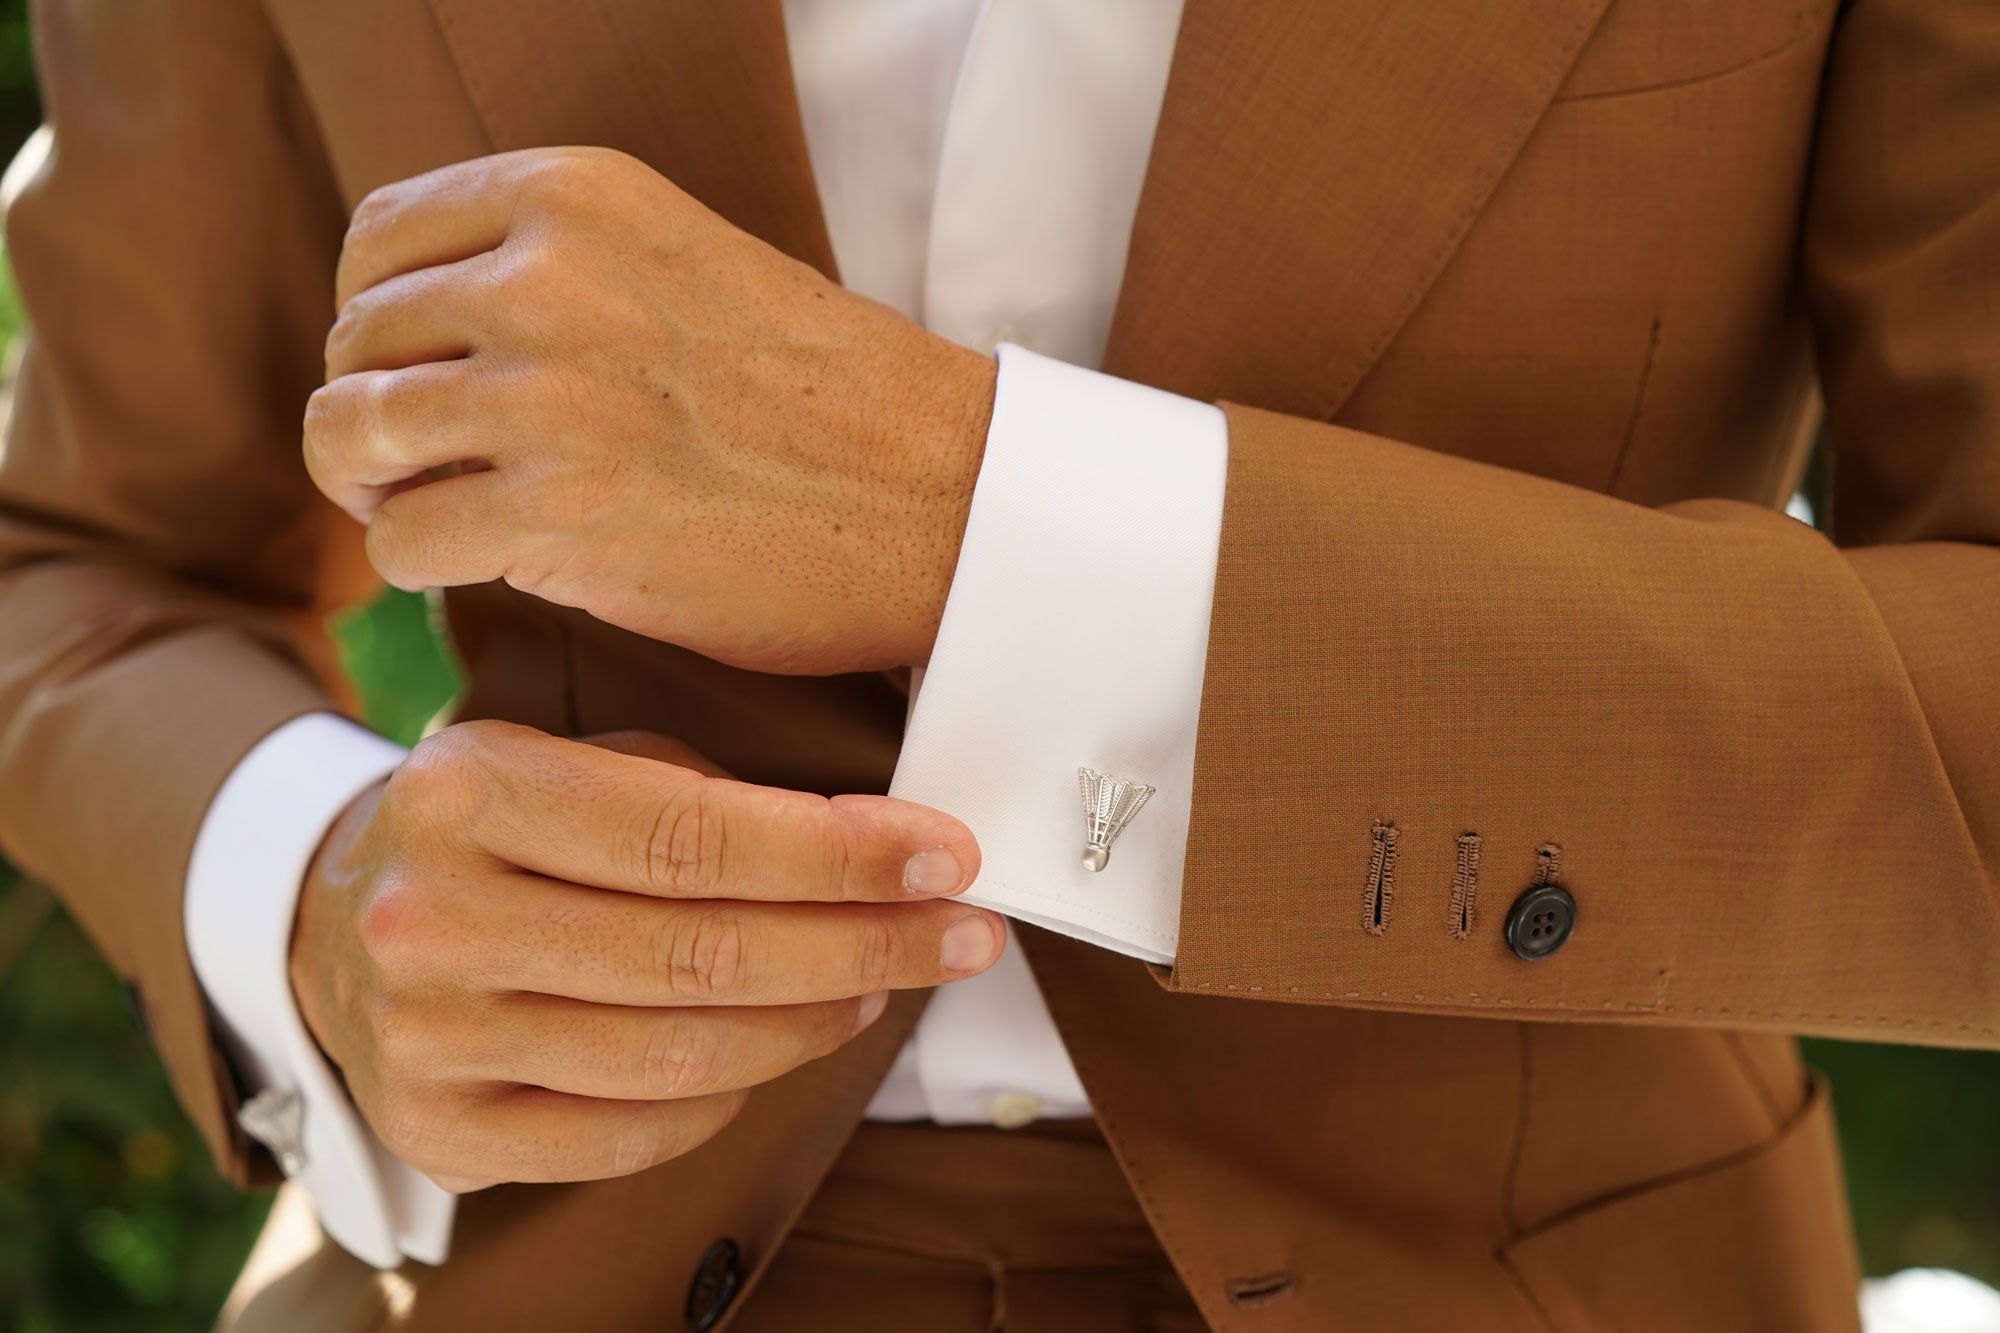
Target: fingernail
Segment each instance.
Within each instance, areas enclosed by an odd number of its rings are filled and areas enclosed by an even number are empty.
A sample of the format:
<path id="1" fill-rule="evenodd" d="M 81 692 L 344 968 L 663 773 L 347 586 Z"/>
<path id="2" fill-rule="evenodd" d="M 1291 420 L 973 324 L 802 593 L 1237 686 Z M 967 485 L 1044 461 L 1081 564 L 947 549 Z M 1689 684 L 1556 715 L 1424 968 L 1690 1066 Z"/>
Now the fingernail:
<path id="1" fill-rule="evenodd" d="M 903 876 L 904 888 L 912 894 L 939 895 L 955 892 L 961 885 L 963 872 L 957 857 L 946 847 L 937 847 L 916 854 L 906 864 Z"/>
<path id="2" fill-rule="evenodd" d="M 861 997 L 857 1022 L 854 1031 L 857 1033 L 871 1026 L 885 1011 L 889 997 L 887 991 L 878 991 Z"/>
<path id="3" fill-rule="evenodd" d="M 996 957 L 999 946 L 997 933 L 982 914 L 974 914 L 966 917 L 949 927 L 942 938 L 941 965 L 947 972 L 967 972 L 983 968 Z"/>

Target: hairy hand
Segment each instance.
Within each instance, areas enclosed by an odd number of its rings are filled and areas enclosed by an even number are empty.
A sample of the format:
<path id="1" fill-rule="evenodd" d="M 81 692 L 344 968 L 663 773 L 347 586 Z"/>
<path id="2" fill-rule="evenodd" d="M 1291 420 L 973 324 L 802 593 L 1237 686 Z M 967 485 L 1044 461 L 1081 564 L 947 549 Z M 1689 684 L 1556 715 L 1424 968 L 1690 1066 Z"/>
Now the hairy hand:
<path id="1" fill-rule="evenodd" d="M 361 1111 L 392 1151 L 451 1190 L 503 1182 L 580 1180 L 630 1173 L 690 1150 L 719 1131 L 741 1107 L 747 1089 L 839 1047 L 880 1015 L 890 989 L 928 986 L 977 973 L 997 958 L 1005 939 L 998 917 L 951 900 L 976 874 L 979 852 L 968 830 L 945 814 L 881 796 L 820 797 L 730 782 L 686 747 L 652 736 L 623 735 L 587 745 L 500 722 L 455 725 L 424 742 L 392 776 L 349 807 L 322 847 L 304 889 L 291 954 L 292 985 L 309 1028 L 343 1075 Z"/>
<path id="2" fill-rule="evenodd" d="M 401 588 L 447 586 L 496 580 L 747 669 L 814 674 L 926 663 L 956 563 L 991 408 L 996 365 L 841 287 L 725 222 L 634 158 L 605 149 L 539 149 L 461 163 L 375 191 L 356 210 L 342 256 L 325 386 L 311 400 L 305 431 L 307 465 L 321 490 L 368 526 L 367 550 L 382 575 Z"/>

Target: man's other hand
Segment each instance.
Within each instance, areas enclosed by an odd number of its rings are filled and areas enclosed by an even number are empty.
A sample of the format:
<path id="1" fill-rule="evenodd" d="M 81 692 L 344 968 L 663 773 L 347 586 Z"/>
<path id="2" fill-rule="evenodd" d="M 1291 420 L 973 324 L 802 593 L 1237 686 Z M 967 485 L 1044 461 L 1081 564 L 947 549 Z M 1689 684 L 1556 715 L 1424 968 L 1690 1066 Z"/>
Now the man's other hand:
<path id="1" fill-rule="evenodd" d="M 382 575 L 404 589 L 496 581 L 749 670 L 817 674 L 926 664 L 955 568 L 992 408 L 996 365 L 841 287 L 722 220 L 637 159 L 606 149 L 537 149 L 465 162 L 374 191 L 356 210 L 341 259 L 325 387 L 312 397 L 305 424 L 306 462 L 320 489 L 368 526 L 368 553 Z"/>
<path id="2" fill-rule="evenodd" d="M 319 852 L 302 895 L 291 955 L 292 984 L 309 1028 L 342 1073 L 363 1114 L 394 1153 L 454 1191 L 500 1182 L 581 1180 L 631 1173 L 690 1150 L 726 1126 L 752 1087 L 838 1048 L 881 1014 L 890 989 L 924 987 L 978 973 L 996 959 L 1005 941 L 1000 918 L 952 900 L 978 871 L 978 847 L 962 823 L 929 808 L 874 795 L 826 798 L 732 782 L 687 748 L 659 737 L 624 734 L 584 744 L 498 721 L 454 725 L 421 744 L 402 767 L 345 811 Z"/>

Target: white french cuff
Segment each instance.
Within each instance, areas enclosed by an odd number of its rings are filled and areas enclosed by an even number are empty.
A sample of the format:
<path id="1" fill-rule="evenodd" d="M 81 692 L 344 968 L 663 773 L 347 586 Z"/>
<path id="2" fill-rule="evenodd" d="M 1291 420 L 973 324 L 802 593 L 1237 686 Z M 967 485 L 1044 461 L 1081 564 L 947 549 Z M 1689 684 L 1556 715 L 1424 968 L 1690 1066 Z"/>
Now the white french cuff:
<path id="1" fill-rule="evenodd" d="M 287 957 L 299 891 L 324 833 L 355 796 L 391 771 L 405 757 L 405 750 L 334 714 L 301 715 L 272 732 L 242 759 L 221 786 L 197 834 L 186 882 L 184 922 L 193 968 L 223 1029 L 223 1040 L 255 1095 L 244 1106 L 245 1129 L 274 1149 L 289 1177 L 308 1193 L 327 1236 L 376 1268 L 394 1268 L 407 1257 L 436 1265 L 447 1256 L 456 1198 L 390 1154 L 366 1125 L 305 1027 L 290 986 Z"/>
<path id="2" fill-rule="evenodd" d="M 1196 737 L 1226 479 L 1227 427 L 1219 408 L 1003 345 L 986 450 L 955 575 L 931 661 L 919 684 L 891 794 L 945 810 L 967 823 L 980 843 L 983 867 L 965 901 L 1148 961 L 1170 963 L 1175 953 Z M 1089 829 L 1079 791 L 1079 768 L 1152 786 L 1156 792 L 1123 831 L 1097 874 L 1082 864 Z"/>

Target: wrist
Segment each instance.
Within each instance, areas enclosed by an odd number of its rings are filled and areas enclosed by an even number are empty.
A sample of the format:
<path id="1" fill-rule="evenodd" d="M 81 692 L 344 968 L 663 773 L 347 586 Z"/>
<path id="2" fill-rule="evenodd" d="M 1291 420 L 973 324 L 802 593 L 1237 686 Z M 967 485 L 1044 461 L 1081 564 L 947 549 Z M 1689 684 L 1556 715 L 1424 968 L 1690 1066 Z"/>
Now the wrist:
<path id="1" fill-rule="evenodd" d="M 997 360 L 947 342 L 946 373 L 933 380 L 927 398 L 931 416 L 925 438 L 940 471 L 929 513 L 928 536 L 921 549 L 907 648 L 901 656 L 909 666 L 927 666 L 952 586 L 983 458 L 995 400 Z"/>
<path id="2" fill-rule="evenodd" d="M 308 1033 L 330 1065 L 338 1068 L 333 1039 L 341 1004 L 337 960 L 342 932 L 353 930 L 355 884 L 360 880 L 359 853 L 386 786 L 386 777 L 364 789 L 334 819 L 315 852 L 302 882 L 287 956 L 287 974 L 294 1001 Z"/>

